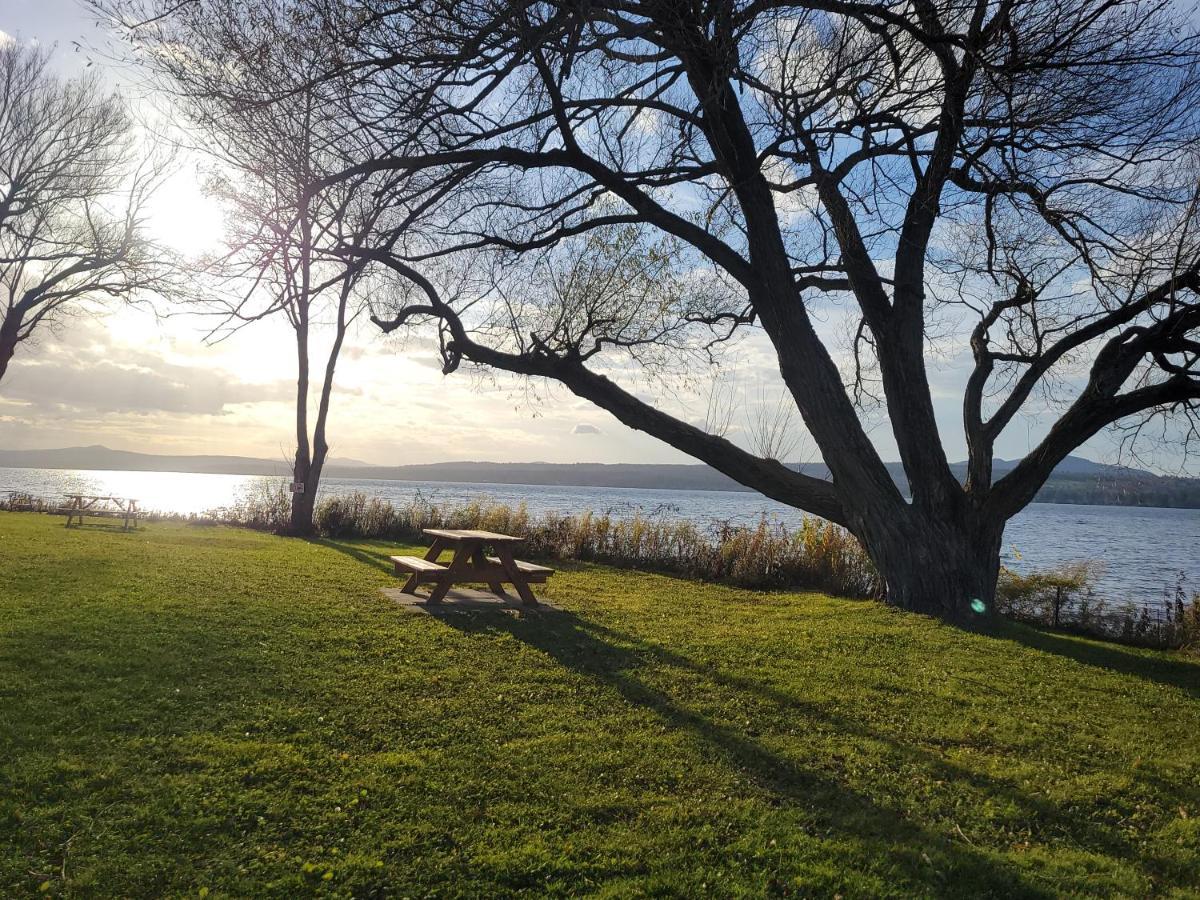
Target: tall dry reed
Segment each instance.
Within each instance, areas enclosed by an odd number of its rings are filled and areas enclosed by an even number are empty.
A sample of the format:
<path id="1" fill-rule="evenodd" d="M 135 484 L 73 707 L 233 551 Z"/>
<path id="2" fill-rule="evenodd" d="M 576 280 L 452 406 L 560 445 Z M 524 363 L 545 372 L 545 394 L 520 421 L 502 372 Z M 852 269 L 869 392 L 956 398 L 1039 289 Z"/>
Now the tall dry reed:
<path id="1" fill-rule="evenodd" d="M 532 517 L 524 504 L 513 506 L 479 501 L 454 505 L 436 504 L 419 495 L 401 506 L 360 493 L 322 498 L 315 511 L 315 523 L 320 535 L 342 538 L 356 537 L 403 541 L 419 541 L 425 528 L 471 528 L 523 535 L 525 553 L 537 558 L 594 561 L 758 588 L 798 587 L 857 597 L 876 596 L 879 584 L 873 566 L 856 540 L 841 527 L 813 518 L 795 531 L 763 521 L 752 527 L 724 524 L 709 533 L 692 523 L 635 516 L 628 518 L 585 512 L 578 515 L 544 514 Z M 274 494 L 265 504 L 240 507 L 239 524 L 268 525 L 279 518 Z"/>

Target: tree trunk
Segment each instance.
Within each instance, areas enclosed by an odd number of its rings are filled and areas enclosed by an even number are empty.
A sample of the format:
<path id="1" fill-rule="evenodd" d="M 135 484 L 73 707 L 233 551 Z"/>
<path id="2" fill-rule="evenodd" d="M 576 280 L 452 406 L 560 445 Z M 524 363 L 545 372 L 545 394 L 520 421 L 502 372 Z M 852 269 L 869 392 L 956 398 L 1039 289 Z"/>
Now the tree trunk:
<path id="1" fill-rule="evenodd" d="M 301 462 L 298 457 L 293 471 L 296 481 L 304 483 L 305 489 L 303 494 L 293 494 L 288 533 L 293 536 L 310 537 L 315 533 L 314 516 L 315 502 L 327 449 L 322 442 L 315 447 L 312 459 Z"/>
<path id="2" fill-rule="evenodd" d="M 304 485 L 304 493 L 292 494 L 288 534 L 294 536 L 306 537 L 312 535 L 314 529 L 313 518 L 317 485 L 313 473 L 313 467 L 305 454 L 303 458 L 298 452 L 292 473 L 294 481 Z"/>
<path id="3" fill-rule="evenodd" d="M 303 494 L 294 495 L 292 501 L 288 533 L 290 536 L 303 537 L 311 537 L 315 530 L 314 519 L 315 496 L 307 491 Z"/>
<path id="4" fill-rule="evenodd" d="M 8 365 L 15 353 L 17 342 L 17 323 L 6 320 L 0 324 L 0 381 L 4 377 Z"/>
<path id="5" fill-rule="evenodd" d="M 974 627 L 985 625 L 993 618 L 1003 528 L 990 523 L 979 523 L 969 514 L 932 517 L 917 514 L 910 509 L 910 515 L 872 523 L 861 539 L 884 582 L 885 600 L 888 604 L 911 611 L 934 616 L 961 626 Z"/>

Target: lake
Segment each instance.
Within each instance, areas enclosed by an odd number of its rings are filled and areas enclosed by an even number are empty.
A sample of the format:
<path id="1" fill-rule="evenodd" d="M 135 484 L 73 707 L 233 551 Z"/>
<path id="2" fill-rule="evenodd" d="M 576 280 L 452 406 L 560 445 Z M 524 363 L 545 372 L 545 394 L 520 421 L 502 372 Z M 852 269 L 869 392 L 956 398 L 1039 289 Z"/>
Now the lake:
<path id="1" fill-rule="evenodd" d="M 1173 589 L 1181 571 L 1190 590 L 1200 589 L 1200 510 L 1051 504 L 1032 504 L 1009 523 L 1005 536 L 1005 563 L 1016 569 L 1047 567 L 1074 560 L 1100 560 L 1105 568 L 1097 585 L 1097 595 L 1110 600 L 1157 599 Z M 400 504 L 418 494 L 435 503 L 456 503 L 480 499 L 510 504 L 525 502 L 531 513 L 577 514 L 587 510 L 627 517 L 639 512 L 646 516 L 690 520 L 704 527 L 723 521 L 752 525 L 762 518 L 794 527 L 804 514 L 749 492 L 660 490 L 559 486 L 397 481 L 329 478 L 322 491 L 333 495 L 358 491 Z M 0 491 L 15 490 L 53 499 L 67 491 L 135 497 L 144 509 L 193 515 L 232 504 L 264 478 L 257 476 L 156 472 L 29 469 L 0 468 Z"/>

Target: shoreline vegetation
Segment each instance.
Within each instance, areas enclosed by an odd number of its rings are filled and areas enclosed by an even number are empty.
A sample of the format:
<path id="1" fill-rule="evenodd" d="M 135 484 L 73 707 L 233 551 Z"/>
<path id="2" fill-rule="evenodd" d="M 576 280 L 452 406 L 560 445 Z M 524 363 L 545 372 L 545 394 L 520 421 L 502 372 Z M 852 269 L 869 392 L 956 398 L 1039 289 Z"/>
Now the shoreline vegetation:
<path id="1" fill-rule="evenodd" d="M 1003 897 L 1185 897 L 1200 891 L 1199 660 L 1001 623 L 994 634 L 972 633 L 877 604 L 805 592 L 759 591 L 585 563 L 564 563 L 543 593 L 558 611 L 520 615 L 486 612 L 409 615 L 383 597 L 395 544 L 359 539 L 293 540 L 251 530 L 162 522 L 127 533 L 106 524 L 67 529 L 47 516 L 4 512 L 0 521 L 0 896 L 440 896 Z"/>
<path id="2" fill-rule="evenodd" d="M 405 505 L 357 492 L 320 497 L 314 511 L 315 535 L 320 538 L 422 542 L 424 528 L 475 528 L 523 535 L 525 555 L 542 560 L 573 560 L 686 577 L 697 581 L 764 590 L 811 590 L 853 599 L 878 599 L 883 592 L 876 570 L 857 540 L 841 527 L 811 516 L 797 529 L 763 520 L 753 527 L 721 522 L 709 530 L 688 521 L 582 512 L 577 515 L 530 514 L 523 503 L 516 506 L 493 502 L 437 504 L 418 493 Z M 1018 572 L 1002 567 L 997 588 L 997 609 L 1001 616 L 1028 624 L 1131 645 L 1165 649 L 1193 649 L 1200 645 L 1200 596 L 1180 579 L 1171 594 L 1113 602 L 1096 597 L 1093 588 L 1101 563 L 1083 559 L 1057 568 Z M 282 484 L 264 479 L 251 487 L 237 504 L 196 517 L 149 513 L 142 518 L 229 525 L 273 533 L 288 531 L 291 496 Z M 52 505 L 35 497 L 17 495 L 0 501 L 0 508 L 44 511 Z"/>

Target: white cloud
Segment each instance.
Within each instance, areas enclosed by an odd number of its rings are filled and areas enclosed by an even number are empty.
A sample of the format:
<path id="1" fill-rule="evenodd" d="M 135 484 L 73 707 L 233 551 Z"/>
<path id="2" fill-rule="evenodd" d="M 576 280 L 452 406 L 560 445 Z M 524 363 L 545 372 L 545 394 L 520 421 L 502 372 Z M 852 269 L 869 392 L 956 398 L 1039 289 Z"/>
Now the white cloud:
<path id="1" fill-rule="evenodd" d="M 287 459 L 294 439 L 295 338 L 282 320 L 260 322 L 213 346 L 200 339 L 210 321 L 183 315 L 158 320 L 141 308 L 116 307 L 108 313 L 75 317 L 20 349 L 0 387 L 0 446 L 10 449 L 104 444 L 113 448 L 162 453 L 216 453 Z M 361 325 L 349 337 L 337 371 L 328 435 L 334 454 L 390 465 L 464 459 L 508 461 L 684 462 L 687 458 L 668 446 L 624 426 L 566 390 L 489 371 L 476 373 L 469 367 L 446 377 L 435 364 L 437 343 L 421 329 L 400 340 L 382 338 L 373 326 Z M 313 365 L 318 372 L 323 365 L 323 333 L 313 348 Z M 586 442 L 572 436 L 573 428 L 582 421 L 594 429 Z"/>
<path id="2" fill-rule="evenodd" d="M 577 435 L 584 434 L 602 434 L 601 430 L 596 426 L 588 423 L 578 423 L 573 428 L 572 433 Z"/>
<path id="3" fill-rule="evenodd" d="M 248 383 L 221 369 L 200 369 L 172 364 L 156 354 L 117 348 L 92 347 L 88 348 L 57 348 L 35 360 L 19 359 L 13 364 L 1 391 L 7 401 L 23 401 L 42 411 L 55 408 L 83 413 L 125 412 L 130 413 L 171 413 L 220 415 L 236 404 L 288 400 L 293 388 L 283 380 L 265 384 Z"/>

